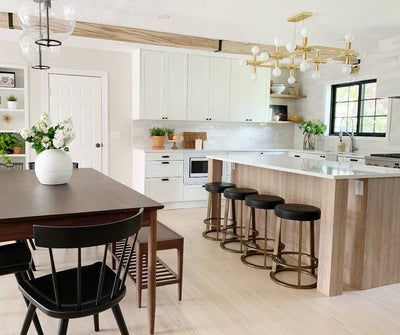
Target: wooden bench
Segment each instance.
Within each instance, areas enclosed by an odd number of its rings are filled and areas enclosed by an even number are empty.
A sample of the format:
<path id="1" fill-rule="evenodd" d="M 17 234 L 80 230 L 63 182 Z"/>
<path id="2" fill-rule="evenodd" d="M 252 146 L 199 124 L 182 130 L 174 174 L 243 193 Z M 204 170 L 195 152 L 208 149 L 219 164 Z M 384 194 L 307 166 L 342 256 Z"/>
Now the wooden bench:
<path id="1" fill-rule="evenodd" d="M 183 253 L 184 238 L 171 229 L 166 226 L 162 223 L 158 221 L 157 224 L 157 250 L 177 249 L 177 274 L 159 258 L 157 256 L 156 277 L 156 286 L 163 286 L 178 283 L 178 299 L 181 300 L 182 296 Z M 141 307 L 141 303 L 142 289 L 146 289 L 148 286 L 148 260 L 147 256 L 148 248 L 148 227 L 142 227 L 139 232 L 136 243 L 135 251 L 128 269 L 128 273 L 135 283 L 137 291 L 137 304 L 140 309 Z M 123 242 L 117 242 L 113 247 L 113 252 L 117 257 L 121 256 L 123 249 Z"/>

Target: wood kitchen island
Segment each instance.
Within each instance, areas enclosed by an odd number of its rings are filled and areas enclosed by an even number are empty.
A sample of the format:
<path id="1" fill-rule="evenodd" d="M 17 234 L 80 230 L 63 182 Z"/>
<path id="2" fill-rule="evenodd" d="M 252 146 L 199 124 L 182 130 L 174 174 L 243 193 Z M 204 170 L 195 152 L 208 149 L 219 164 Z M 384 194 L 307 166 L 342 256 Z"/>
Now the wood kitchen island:
<path id="1" fill-rule="evenodd" d="M 342 295 L 343 282 L 356 289 L 366 289 L 400 282 L 400 169 L 373 167 L 361 165 L 281 156 L 266 156 L 257 157 L 233 156 L 228 157 L 218 156 L 209 156 L 209 181 L 221 181 L 222 161 L 231 162 L 231 181 L 239 187 L 253 187 L 259 192 L 283 197 L 286 203 L 300 203 L 317 206 L 321 209 L 321 219 L 316 226 L 316 249 L 319 260 L 317 290 L 328 296 Z M 297 227 L 293 225 L 284 225 L 282 238 L 289 250 L 296 242 Z M 303 249 L 308 250 L 309 242 L 303 239 Z M 275 222 L 274 214 L 270 213 L 269 222 Z"/>

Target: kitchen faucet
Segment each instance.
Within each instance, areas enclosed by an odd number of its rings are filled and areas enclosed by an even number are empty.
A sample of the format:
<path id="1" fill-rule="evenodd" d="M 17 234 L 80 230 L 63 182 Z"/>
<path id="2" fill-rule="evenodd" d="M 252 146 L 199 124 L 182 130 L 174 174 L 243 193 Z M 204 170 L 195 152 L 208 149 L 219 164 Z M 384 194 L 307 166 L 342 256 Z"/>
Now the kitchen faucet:
<path id="1" fill-rule="evenodd" d="M 350 118 L 351 122 L 352 131 L 350 133 L 346 131 L 342 132 L 341 128 L 343 120 L 348 119 L 349 117 L 345 117 L 341 119 L 341 120 L 339 128 L 340 128 L 339 135 L 340 139 L 342 137 L 342 133 L 347 134 L 349 137 L 350 141 L 349 152 L 351 153 L 357 150 L 357 149 L 354 144 L 354 122 L 353 118 Z M 347 130 L 347 127 L 346 128 Z"/>

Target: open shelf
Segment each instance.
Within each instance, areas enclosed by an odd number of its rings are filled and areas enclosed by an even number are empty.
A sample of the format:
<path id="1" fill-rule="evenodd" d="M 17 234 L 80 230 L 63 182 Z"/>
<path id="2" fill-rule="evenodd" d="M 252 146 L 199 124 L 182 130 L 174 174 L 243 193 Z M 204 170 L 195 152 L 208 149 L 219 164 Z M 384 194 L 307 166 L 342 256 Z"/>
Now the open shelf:
<path id="1" fill-rule="evenodd" d="M 23 92 L 24 90 L 24 88 L 16 87 L 0 87 L 0 90 L 15 91 Z"/>
<path id="2" fill-rule="evenodd" d="M 0 112 L 25 112 L 25 109 L 14 109 L 0 108 Z"/>
<path id="3" fill-rule="evenodd" d="M 281 94 L 270 94 L 270 98 L 282 98 L 287 99 L 285 98 L 294 99 L 299 99 L 306 98 L 306 96 L 301 95 L 297 95 Z"/>
<path id="4" fill-rule="evenodd" d="M 268 121 L 267 124 L 297 124 L 303 122 L 301 121 Z"/>

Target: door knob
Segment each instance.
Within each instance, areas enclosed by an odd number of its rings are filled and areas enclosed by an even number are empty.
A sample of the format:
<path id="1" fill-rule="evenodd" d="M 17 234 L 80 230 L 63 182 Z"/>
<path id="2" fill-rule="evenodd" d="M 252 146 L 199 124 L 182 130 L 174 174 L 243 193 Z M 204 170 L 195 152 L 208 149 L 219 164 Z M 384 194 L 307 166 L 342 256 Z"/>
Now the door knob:
<path id="1" fill-rule="evenodd" d="M 96 148 L 98 148 L 102 146 L 102 144 L 98 143 L 95 144 Z"/>

